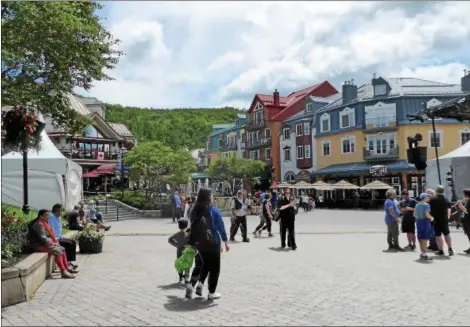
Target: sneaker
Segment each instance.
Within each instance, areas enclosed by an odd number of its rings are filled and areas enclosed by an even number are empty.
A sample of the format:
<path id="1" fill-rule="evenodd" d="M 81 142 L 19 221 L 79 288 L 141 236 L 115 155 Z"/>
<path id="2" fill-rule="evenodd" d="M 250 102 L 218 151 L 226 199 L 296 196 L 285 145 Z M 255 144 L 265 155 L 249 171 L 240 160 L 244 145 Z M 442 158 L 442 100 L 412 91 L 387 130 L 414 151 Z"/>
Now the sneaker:
<path id="1" fill-rule="evenodd" d="M 412 251 L 413 250 L 413 246 L 411 244 L 407 246 L 403 249 L 406 251 Z"/>
<path id="2" fill-rule="evenodd" d="M 111 228 L 111 226 L 105 226 L 104 229 L 105 231 L 109 231 Z"/>
<path id="3" fill-rule="evenodd" d="M 449 256 L 453 256 L 454 254 L 454 252 L 452 248 L 449 248 L 448 250 L 448 254 Z"/>
<path id="4" fill-rule="evenodd" d="M 463 251 L 464 253 L 469 254 L 470 254 L 470 248 L 468 249 Z"/>
<path id="5" fill-rule="evenodd" d="M 269 232 L 268 237 L 273 237 L 274 236 L 271 232 L 270 234 Z"/>
<path id="6" fill-rule="evenodd" d="M 395 250 L 398 252 L 404 252 L 405 250 L 399 246 L 398 246 L 394 248 L 396 249 Z"/>
<path id="7" fill-rule="evenodd" d="M 253 233 L 253 237 L 255 238 L 258 237 L 258 233 L 260 233 L 258 231 L 254 231 Z"/>
<path id="8" fill-rule="evenodd" d="M 435 254 L 439 256 L 444 256 L 445 254 L 443 250 L 438 250 L 440 251 L 436 251 Z"/>
<path id="9" fill-rule="evenodd" d="M 235 242 L 235 238 L 234 237 L 230 237 L 230 241 L 233 242 Z"/>
<path id="10" fill-rule="evenodd" d="M 209 293 L 208 296 L 208 300 L 211 300 L 220 299 L 221 295 L 220 293 Z"/>
<path id="11" fill-rule="evenodd" d="M 434 260 L 428 256 L 426 255 L 428 254 L 421 254 L 420 257 L 420 259 L 428 261 Z"/>
<path id="12" fill-rule="evenodd" d="M 184 280 L 184 284 L 188 285 L 190 281 L 190 278 L 189 277 L 185 277 Z"/>
<path id="13" fill-rule="evenodd" d="M 298 246 L 293 246 L 292 249 L 294 251 L 296 251 L 297 247 Z"/>
<path id="14" fill-rule="evenodd" d="M 411 248 L 412 246 L 412 251 L 416 250 L 416 245 L 412 245 Z"/>
<path id="15" fill-rule="evenodd" d="M 245 238 L 244 240 L 243 238 L 243 242 L 247 243 L 251 241 L 250 240 L 249 238 Z"/>
<path id="16" fill-rule="evenodd" d="M 188 285 L 185 292 L 185 298 L 188 299 L 192 299 L 193 291 L 193 287 L 192 285 Z"/>
<path id="17" fill-rule="evenodd" d="M 259 230 L 258 233 L 258 237 L 261 237 L 262 231 L 263 230 Z"/>
<path id="18" fill-rule="evenodd" d="M 203 291 L 203 287 L 204 285 L 200 283 L 199 282 L 196 286 L 195 293 L 197 296 L 202 296 Z"/>

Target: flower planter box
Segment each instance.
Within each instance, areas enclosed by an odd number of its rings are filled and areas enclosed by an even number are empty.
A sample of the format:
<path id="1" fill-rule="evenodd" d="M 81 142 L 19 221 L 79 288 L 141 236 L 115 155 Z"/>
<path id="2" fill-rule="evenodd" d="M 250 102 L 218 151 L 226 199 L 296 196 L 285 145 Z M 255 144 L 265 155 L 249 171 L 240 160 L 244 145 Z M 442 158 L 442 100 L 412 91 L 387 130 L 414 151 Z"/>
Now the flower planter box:
<path id="1" fill-rule="evenodd" d="M 79 245 L 80 253 L 85 254 L 90 254 L 101 253 L 103 248 L 103 241 L 99 240 L 98 240 L 79 239 L 78 243 Z"/>

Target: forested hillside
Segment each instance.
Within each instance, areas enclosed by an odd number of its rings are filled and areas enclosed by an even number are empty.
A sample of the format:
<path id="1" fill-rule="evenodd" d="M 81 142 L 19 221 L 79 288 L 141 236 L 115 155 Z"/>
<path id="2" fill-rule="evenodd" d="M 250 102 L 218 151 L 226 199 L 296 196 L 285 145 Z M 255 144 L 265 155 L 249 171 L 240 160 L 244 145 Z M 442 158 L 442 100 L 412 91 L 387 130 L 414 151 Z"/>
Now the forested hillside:
<path id="1" fill-rule="evenodd" d="M 232 108 L 219 108 L 209 109 L 205 108 L 197 109 L 145 109 L 133 107 L 124 107 L 120 105 L 106 104 L 106 120 L 110 122 L 116 122 L 125 124 L 128 127 L 139 142 L 157 140 L 175 149 L 182 147 L 186 147 L 190 149 L 204 148 L 206 143 L 206 136 L 210 133 L 213 124 L 228 123 L 234 122 L 236 115 L 242 111 Z"/>

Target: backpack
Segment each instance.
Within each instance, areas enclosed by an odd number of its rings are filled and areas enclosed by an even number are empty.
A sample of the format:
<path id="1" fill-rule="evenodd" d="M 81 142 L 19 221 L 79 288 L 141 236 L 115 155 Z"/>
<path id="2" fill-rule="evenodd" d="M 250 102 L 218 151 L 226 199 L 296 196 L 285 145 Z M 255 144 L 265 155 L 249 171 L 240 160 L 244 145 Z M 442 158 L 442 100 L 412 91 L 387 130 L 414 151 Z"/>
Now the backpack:
<path id="1" fill-rule="evenodd" d="M 235 202 L 235 210 L 239 210 L 242 209 L 243 205 L 235 196 L 233 199 Z"/>
<path id="2" fill-rule="evenodd" d="M 212 229 L 211 228 L 211 224 L 210 219 L 212 219 L 212 213 L 210 213 L 210 218 L 205 217 L 203 216 L 193 221 L 191 224 L 189 236 L 189 240 L 188 244 L 200 250 L 206 249 L 210 247 L 215 244 L 215 241 Z"/>

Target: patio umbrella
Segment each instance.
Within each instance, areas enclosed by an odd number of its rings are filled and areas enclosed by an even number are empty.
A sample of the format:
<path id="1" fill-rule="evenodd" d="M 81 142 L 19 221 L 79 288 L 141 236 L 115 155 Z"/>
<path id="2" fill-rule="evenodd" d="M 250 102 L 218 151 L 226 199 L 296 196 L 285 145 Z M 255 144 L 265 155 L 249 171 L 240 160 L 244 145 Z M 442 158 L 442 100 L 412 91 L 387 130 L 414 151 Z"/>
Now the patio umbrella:
<path id="1" fill-rule="evenodd" d="M 114 175 L 115 173 L 116 168 L 117 164 L 113 163 L 111 164 L 104 164 L 98 167 L 96 170 L 100 175 Z"/>
<path id="2" fill-rule="evenodd" d="M 317 181 L 311 185 L 311 189 L 312 188 L 319 191 L 329 191 L 334 189 L 331 184 L 326 183 L 322 181 Z"/>
<path id="3" fill-rule="evenodd" d="M 360 188 L 362 190 L 386 190 L 393 189 L 393 187 L 383 182 L 377 180 L 372 182 L 371 182 Z"/>
<path id="4" fill-rule="evenodd" d="M 100 176 L 100 174 L 95 170 L 88 172 L 83 174 L 82 177 L 87 178 L 95 178 Z"/>
<path id="5" fill-rule="evenodd" d="M 336 189 L 344 190 L 359 189 L 360 187 L 348 182 L 344 180 L 341 181 L 337 183 L 332 185 L 333 188 Z"/>
<path id="6" fill-rule="evenodd" d="M 279 187 L 277 183 L 275 182 L 271 185 L 270 189 L 278 189 Z"/>
<path id="7" fill-rule="evenodd" d="M 277 187 L 281 189 L 285 188 L 290 187 L 293 185 L 286 183 L 280 183 L 276 186 L 279 186 Z"/>
<path id="8" fill-rule="evenodd" d="M 312 184 L 308 183 L 304 181 L 301 181 L 297 183 L 293 185 L 292 184 L 292 188 L 297 189 L 312 189 Z"/>

